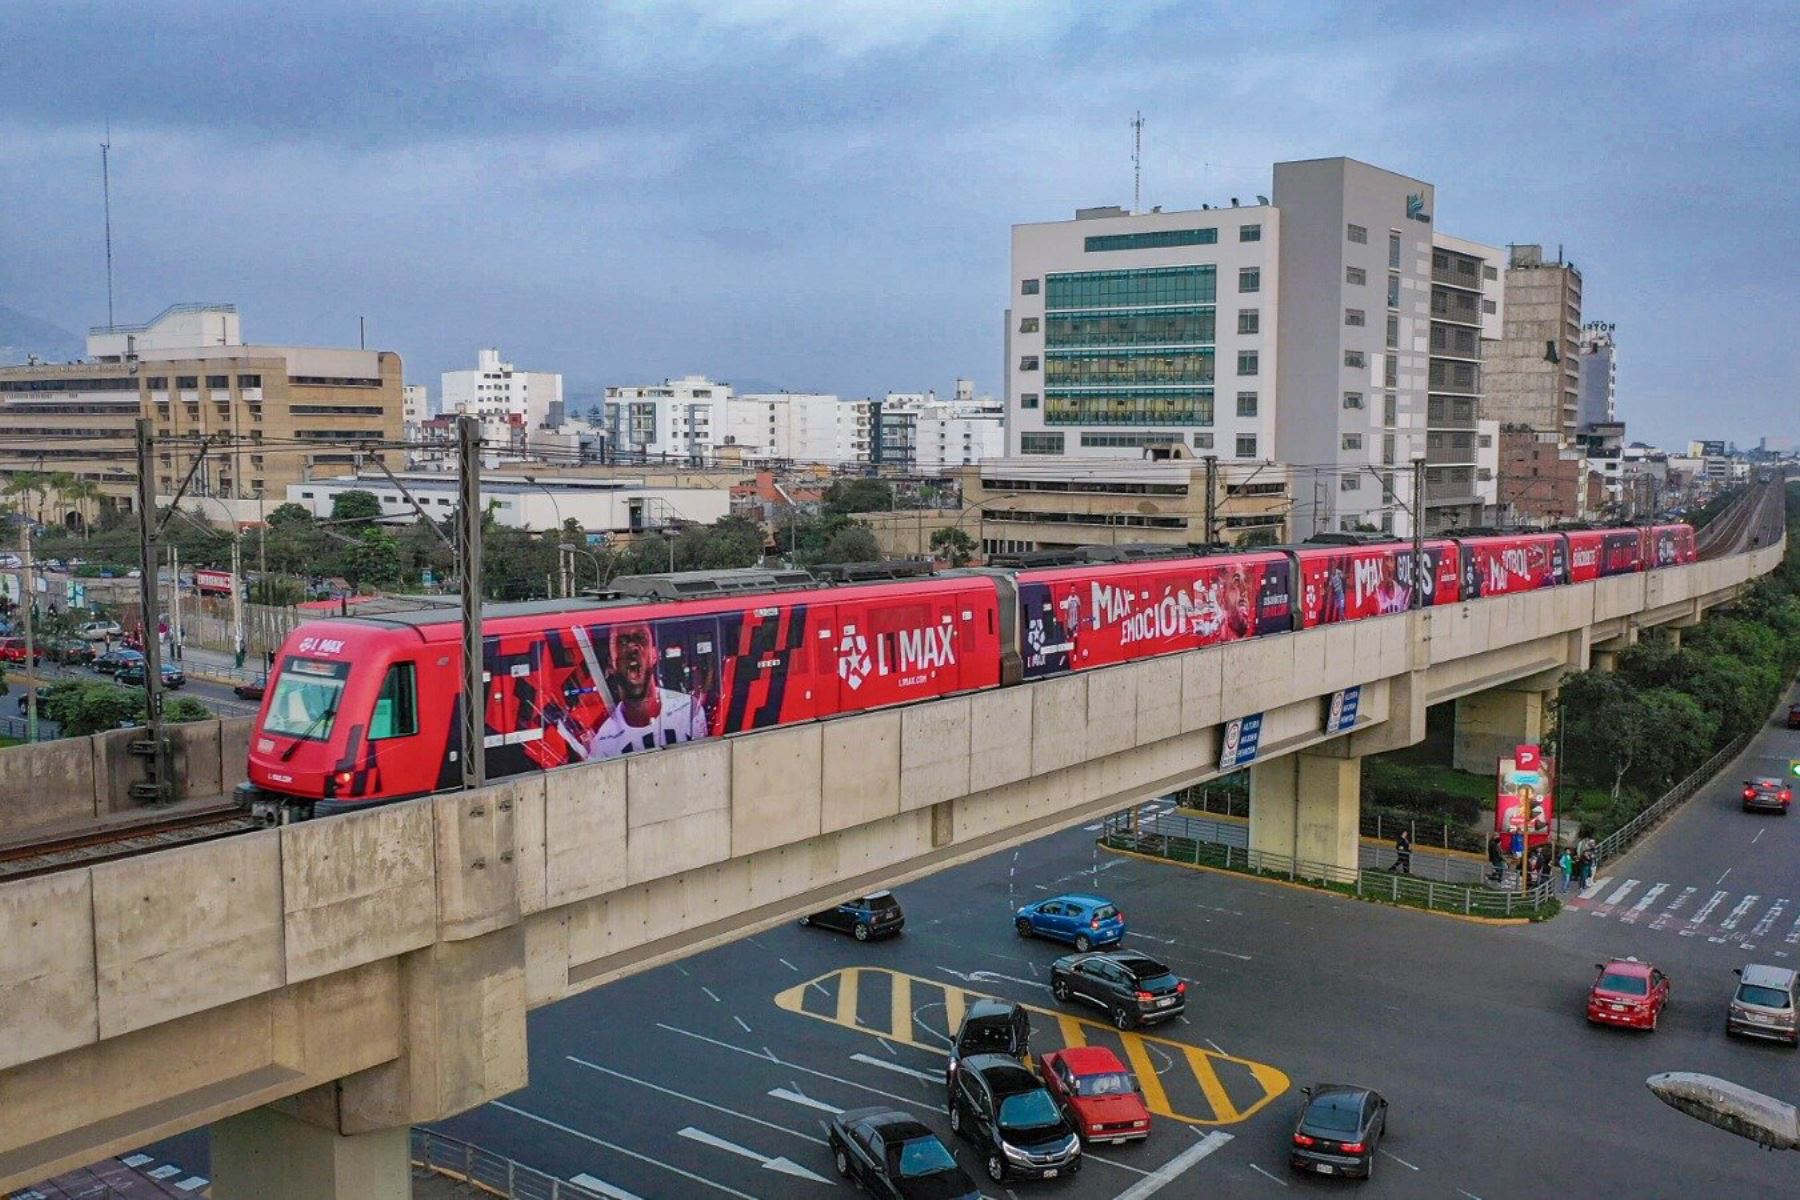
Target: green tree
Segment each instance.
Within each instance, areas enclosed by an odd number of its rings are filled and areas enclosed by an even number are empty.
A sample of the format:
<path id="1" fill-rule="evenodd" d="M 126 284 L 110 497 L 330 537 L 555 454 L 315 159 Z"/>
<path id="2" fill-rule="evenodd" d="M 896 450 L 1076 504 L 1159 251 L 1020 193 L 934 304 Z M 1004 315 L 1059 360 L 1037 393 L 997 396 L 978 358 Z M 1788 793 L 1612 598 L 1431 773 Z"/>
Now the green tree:
<path id="1" fill-rule="evenodd" d="M 359 489 L 352 489 L 337 494 L 333 500 L 331 520 L 335 522 L 369 522 L 381 517 L 380 500 L 371 492 Z"/>
<path id="2" fill-rule="evenodd" d="M 967 565 L 977 547 L 975 539 L 958 527 L 945 527 L 934 531 L 930 539 L 930 549 L 939 557 L 948 558 L 953 568 Z"/>
<path id="3" fill-rule="evenodd" d="M 890 510 L 894 503 L 893 487 L 885 481 L 875 478 L 860 477 L 833 481 L 824 495 L 824 508 L 827 513 L 845 515 L 863 512 Z"/>
<path id="4" fill-rule="evenodd" d="M 1279 526 L 1263 526 L 1250 529 L 1236 542 L 1239 547 L 1246 548 L 1278 545 L 1281 537 L 1281 530 Z"/>
<path id="5" fill-rule="evenodd" d="M 140 689 L 121 687 L 108 681 L 61 683 L 49 691 L 42 703 L 43 714 L 58 724 L 64 736 L 85 736 L 118 728 L 138 720 L 144 711 L 144 695 Z"/>
<path id="6" fill-rule="evenodd" d="M 272 529 L 293 525 L 311 525 L 314 521 L 314 516 L 308 508 L 296 502 L 287 502 L 278 506 L 267 514 L 266 522 Z"/>
<path id="7" fill-rule="evenodd" d="M 356 544 L 344 548 L 339 563 L 342 575 L 352 586 L 359 587 L 365 583 L 377 586 L 390 586 L 400 582 L 402 575 L 402 562 L 399 543 L 393 534 L 384 529 L 366 526 L 361 531 Z"/>
<path id="8" fill-rule="evenodd" d="M 873 562 L 882 560 L 883 555 L 873 531 L 867 526 L 856 522 L 833 534 L 823 549 L 823 561 L 833 563 Z"/>

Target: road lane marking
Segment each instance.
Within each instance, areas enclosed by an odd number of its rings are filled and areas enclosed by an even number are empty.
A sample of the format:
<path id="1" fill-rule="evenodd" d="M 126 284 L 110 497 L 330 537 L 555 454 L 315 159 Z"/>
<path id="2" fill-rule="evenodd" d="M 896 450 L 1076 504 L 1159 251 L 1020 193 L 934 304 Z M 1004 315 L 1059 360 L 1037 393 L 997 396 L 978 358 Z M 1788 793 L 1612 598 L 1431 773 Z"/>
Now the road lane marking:
<path id="1" fill-rule="evenodd" d="M 1596 879 L 1580 892 L 1579 898 L 1585 900 L 1590 899 L 1612 882 L 1613 876 L 1605 876 Z"/>
<path id="2" fill-rule="evenodd" d="M 691 1031 L 658 1022 L 658 1028 L 710 1044 L 725 1049 L 809 1075 L 860 1090 L 907 1105 L 918 1103 L 916 1097 L 907 1097 L 854 1080 L 834 1075 L 779 1058 L 766 1048 L 762 1051 L 753 1050 Z"/>
<path id="3" fill-rule="evenodd" d="M 708 987 L 702 985 L 702 990 L 713 1002 L 717 1003 L 721 1002 L 719 996 Z"/>
<path id="4" fill-rule="evenodd" d="M 1758 830 L 1751 843 L 1753 845 L 1757 843 L 1765 831 L 1766 833 L 1766 827 Z"/>
<path id="5" fill-rule="evenodd" d="M 787 968 L 798 973 L 799 968 L 797 967 L 788 960 L 784 958 L 778 958 L 778 961 Z"/>
<path id="6" fill-rule="evenodd" d="M 588 1173 L 581 1173 L 571 1177 L 571 1182 L 606 1197 L 610 1200 L 643 1200 L 636 1194 L 610 1184 Z"/>
<path id="7" fill-rule="evenodd" d="M 770 1157 L 692 1126 L 687 1126 L 676 1132 L 678 1136 L 757 1162 L 762 1167 L 795 1177 L 830 1185 L 831 1181 L 782 1156 Z"/>
<path id="8" fill-rule="evenodd" d="M 1635 879 L 1629 879 L 1604 900 L 1604 905 L 1609 908 L 1619 905 L 1622 899 L 1638 886 L 1639 881 Z"/>
<path id="9" fill-rule="evenodd" d="M 1123 1039 L 1128 1062 L 1135 1073 L 1147 1107 L 1154 1111 L 1167 1111 L 1170 1107 L 1168 1097 L 1158 1074 L 1147 1052 L 1141 1039 Z M 1215 1114 L 1220 1110 L 1215 1106 Z"/>
<path id="10" fill-rule="evenodd" d="M 1760 897 L 1752 894 L 1744 897 L 1720 923 L 1720 928 L 1726 930 L 1735 930 L 1745 913 L 1756 904 Z"/>
<path id="11" fill-rule="evenodd" d="M 1726 897 L 1729 893 L 1722 891 L 1715 891 L 1706 903 L 1690 917 L 1688 923 L 1689 928 L 1683 933 L 1691 933 L 1703 925 L 1706 919 L 1710 914 Z"/>
<path id="12" fill-rule="evenodd" d="M 936 1072 L 909 1067 L 899 1063 L 880 1059 L 858 1052 L 850 1056 L 851 1060 L 893 1072 L 910 1076 L 930 1084 L 944 1084 L 946 1080 L 946 1073 L 943 1069 Z"/>
<path id="13" fill-rule="evenodd" d="M 1420 1168 L 1387 1150 L 1378 1148 L 1380 1153 L 1388 1157 L 1403 1166 L 1416 1172 L 1420 1170 Z"/>
<path id="14" fill-rule="evenodd" d="M 1191 1146 L 1118 1195 L 1115 1200 L 1145 1200 L 1232 1140 L 1233 1136 L 1214 1129 Z"/>
<path id="15" fill-rule="evenodd" d="M 1784 937 L 1784 941 L 1789 944 L 1800 943 L 1800 916 L 1797 916 L 1794 924 L 1792 928 Z"/>
<path id="16" fill-rule="evenodd" d="M 744 1032 L 748 1033 L 752 1032 L 751 1028 L 741 1017 L 734 1015 L 733 1019 L 741 1027 Z"/>
<path id="17" fill-rule="evenodd" d="M 765 1093 L 774 1098 L 782 1099 L 795 1104 L 816 1109 L 832 1115 L 841 1114 L 844 1110 L 837 1106 L 811 1098 L 797 1091 L 784 1088 L 774 1088 Z"/>
<path id="18" fill-rule="evenodd" d="M 565 1055 L 566 1060 L 593 1071 L 611 1076 L 660 1093 L 684 1100 L 702 1107 L 822 1146 L 828 1145 L 826 1140 L 788 1128 L 779 1124 L 619 1071 L 596 1064 L 572 1055 Z"/>
<path id="19" fill-rule="evenodd" d="M 1085 1160 L 1091 1160 L 1112 1167 L 1142 1176 L 1150 1175 L 1150 1171 L 1118 1160 L 1102 1156 L 1084 1147 L 1081 1157 Z"/>
<path id="20" fill-rule="evenodd" d="M 1725 871 L 1721 875 L 1715 882 L 1715 887 L 1719 885 L 1730 873 L 1733 868 L 1728 866 Z"/>
<path id="21" fill-rule="evenodd" d="M 1250 1169 L 1254 1171 L 1282 1187 L 1286 1189 L 1289 1185 L 1287 1181 L 1281 1179 L 1262 1168 L 1256 1164 L 1250 1163 Z"/>
<path id="22" fill-rule="evenodd" d="M 1788 902 L 1784 897 L 1776 900 L 1771 907 L 1757 923 L 1752 931 L 1752 936 L 1759 938 L 1766 936 L 1775 923 L 1783 913 Z"/>
<path id="23" fill-rule="evenodd" d="M 1674 916 L 1696 892 L 1696 887 L 1684 887 L 1682 891 L 1657 917 L 1652 920 L 1650 927 L 1654 930 L 1661 930 L 1672 920 Z"/>
<path id="24" fill-rule="evenodd" d="M 1620 920 L 1624 923 L 1636 923 L 1644 911 L 1652 905 L 1668 887 L 1666 883 L 1656 883 L 1649 888 L 1627 912 L 1621 915 Z"/>
<path id="25" fill-rule="evenodd" d="M 836 1023 L 854 1028 L 857 1026 L 857 1006 L 859 991 L 860 972 L 855 970 L 847 970 L 840 975 L 836 1000 Z"/>
<path id="26" fill-rule="evenodd" d="M 625 1156 L 665 1170 L 689 1180 L 742 1200 L 760 1200 L 755 1196 L 706 1178 L 682 1168 L 612 1142 L 602 1139 L 501 1101 L 489 1101 L 489 1107 L 500 1109 Z"/>

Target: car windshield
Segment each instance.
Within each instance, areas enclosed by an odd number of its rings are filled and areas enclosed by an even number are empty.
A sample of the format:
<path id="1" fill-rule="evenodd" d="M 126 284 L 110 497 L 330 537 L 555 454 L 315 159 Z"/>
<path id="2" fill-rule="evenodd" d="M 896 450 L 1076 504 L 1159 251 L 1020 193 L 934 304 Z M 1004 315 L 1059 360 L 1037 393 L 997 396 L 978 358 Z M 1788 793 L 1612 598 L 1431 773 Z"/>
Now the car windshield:
<path id="1" fill-rule="evenodd" d="M 897 1172 L 903 1178 L 913 1178 L 957 1169 L 957 1164 L 947 1149 L 934 1137 L 924 1137 L 903 1142 L 897 1150 Z"/>
<path id="2" fill-rule="evenodd" d="M 1597 986 L 1600 990 L 1632 995 L 1646 995 L 1648 991 L 1648 980 L 1645 976 L 1615 973 L 1609 971 L 1602 975 Z"/>
<path id="3" fill-rule="evenodd" d="M 1118 910 L 1113 905 L 1102 905 L 1094 909 L 1092 916 L 1094 920 L 1104 922 L 1118 917 Z"/>
<path id="4" fill-rule="evenodd" d="M 1306 1112 L 1304 1123 L 1309 1127 L 1329 1132 L 1354 1133 L 1360 1126 L 1362 1095 L 1354 1093 L 1332 1093 L 1313 1099 Z"/>
<path id="5" fill-rule="evenodd" d="M 263 726 L 264 732 L 298 738 L 321 740 L 329 737 L 350 664 L 295 658 L 290 658 L 283 664 Z"/>
<path id="6" fill-rule="evenodd" d="M 1056 1125 L 1060 1119 L 1056 1105 L 1048 1093 L 1041 1088 L 1031 1091 L 1012 1095 L 1002 1101 L 999 1108 L 999 1124 L 1006 1128 L 1016 1130 L 1032 1129 Z"/>
<path id="7" fill-rule="evenodd" d="M 959 1041 L 963 1053 L 967 1055 L 996 1052 L 1001 1053 L 1010 1053 L 1012 1046 L 1012 1032 L 1009 1024 L 999 1018 L 967 1024 Z"/>
<path id="8" fill-rule="evenodd" d="M 1757 985 L 1743 984 L 1738 991 L 1737 998 L 1740 1002 L 1770 1008 L 1785 1010 L 1791 1006 L 1788 994 L 1779 989 Z"/>
<path id="9" fill-rule="evenodd" d="M 1130 1094 L 1133 1090 L 1129 1077 L 1121 1072 L 1106 1072 L 1089 1075 L 1078 1076 L 1075 1081 L 1076 1095 L 1090 1097 Z"/>

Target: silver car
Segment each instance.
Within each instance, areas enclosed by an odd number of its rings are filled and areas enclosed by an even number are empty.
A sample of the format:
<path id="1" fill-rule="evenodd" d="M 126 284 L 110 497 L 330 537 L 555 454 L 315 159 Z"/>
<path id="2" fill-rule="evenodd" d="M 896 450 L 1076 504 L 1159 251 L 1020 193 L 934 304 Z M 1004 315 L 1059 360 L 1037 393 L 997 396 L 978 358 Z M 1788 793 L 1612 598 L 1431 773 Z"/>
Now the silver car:
<path id="1" fill-rule="evenodd" d="M 1797 972 L 1791 968 L 1752 964 L 1736 970 L 1740 982 L 1728 1006 L 1727 1035 L 1747 1035 L 1782 1040 L 1791 1045 L 1800 1045 L 1800 1026 L 1796 1019 Z"/>

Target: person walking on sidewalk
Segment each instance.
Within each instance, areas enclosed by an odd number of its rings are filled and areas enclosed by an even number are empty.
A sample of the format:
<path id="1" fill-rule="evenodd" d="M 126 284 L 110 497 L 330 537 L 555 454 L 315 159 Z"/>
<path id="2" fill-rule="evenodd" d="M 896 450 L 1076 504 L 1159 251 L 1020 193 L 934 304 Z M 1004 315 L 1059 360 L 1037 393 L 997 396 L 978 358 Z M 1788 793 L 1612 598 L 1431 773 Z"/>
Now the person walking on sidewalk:
<path id="1" fill-rule="evenodd" d="M 1488 847 L 1488 859 L 1491 868 L 1488 877 L 1493 883 L 1498 884 L 1504 879 L 1505 871 L 1505 860 L 1501 845 L 1501 839 L 1497 833 L 1489 836 Z"/>
<path id="2" fill-rule="evenodd" d="M 1412 841 L 1409 831 L 1403 827 L 1396 836 L 1395 843 L 1395 860 L 1390 869 L 1390 873 L 1394 872 L 1411 875 L 1410 868 Z"/>
<path id="3" fill-rule="evenodd" d="M 1574 862 L 1571 851 L 1565 847 L 1559 859 L 1559 866 L 1561 874 L 1561 892 L 1566 893 L 1569 888 Z"/>

